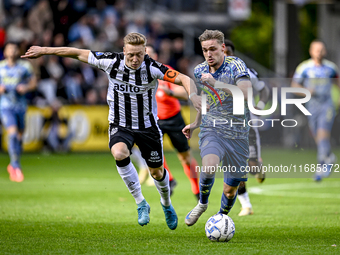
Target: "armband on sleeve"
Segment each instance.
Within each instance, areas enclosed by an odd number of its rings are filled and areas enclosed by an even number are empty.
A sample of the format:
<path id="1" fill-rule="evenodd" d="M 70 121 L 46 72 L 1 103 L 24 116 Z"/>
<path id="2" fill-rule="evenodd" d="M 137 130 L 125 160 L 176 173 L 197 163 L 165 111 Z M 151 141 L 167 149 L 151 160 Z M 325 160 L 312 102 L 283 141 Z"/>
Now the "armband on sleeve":
<path id="1" fill-rule="evenodd" d="M 168 69 L 164 75 L 163 80 L 166 81 L 173 83 L 174 83 L 176 78 L 179 74 L 180 73 L 174 70 Z"/>

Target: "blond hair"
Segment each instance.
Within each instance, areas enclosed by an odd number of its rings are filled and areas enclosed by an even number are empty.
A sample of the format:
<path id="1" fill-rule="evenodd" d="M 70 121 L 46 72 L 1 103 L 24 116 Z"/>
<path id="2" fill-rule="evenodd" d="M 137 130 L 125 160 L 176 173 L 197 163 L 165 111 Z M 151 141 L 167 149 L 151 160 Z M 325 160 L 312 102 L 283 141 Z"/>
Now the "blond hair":
<path id="1" fill-rule="evenodd" d="M 146 37 L 142 34 L 134 32 L 127 34 L 124 38 L 124 45 L 128 44 L 135 45 L 142 45 L 146 46 L 147 41 Z"/>
<path id="2" fill-rule="evenodd" d="M 199 36 L 199 41 L 202 43 L 204 41 L 216 39 L 219 44 L 223 44 L 224 42 L 224 35 L 221 31 L 217 30 L 205 30 L 204 33 Z"/>

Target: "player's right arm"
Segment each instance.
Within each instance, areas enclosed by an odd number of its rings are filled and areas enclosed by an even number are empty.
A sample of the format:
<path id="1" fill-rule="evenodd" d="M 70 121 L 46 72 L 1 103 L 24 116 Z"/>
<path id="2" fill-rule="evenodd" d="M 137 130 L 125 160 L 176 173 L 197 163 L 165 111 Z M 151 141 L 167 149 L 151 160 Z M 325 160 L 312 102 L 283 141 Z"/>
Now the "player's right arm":
<path id="1" fill-rule="evenodd" d="M 28 58 L 33 59 L 38 58 L 44 55 L 54 55 L 62 57 L 68 57 L 76 59 L 86 63 L 88 63 L 88 57 L 90 53 L 90 50 L 74 48 L 72 47 L 47 47 L 33 46 L 29 48 L 25 54 L 20 57 L 23 58 Z"/>
<path id="2" fill-rule="evenodd" d="M 196 118 L 194 122 L 185 126 L 182 130 L 183 134 L 185 135 L 187 139 L 190 139 L 194 130 L 198 128 L 200 126 L 202 118 L 202 115 L 200 111 L 198 112 L 197 113 Z"/>
<path id="3" fill-rule="evenodd" d="M 296 88 L 304 88 L 309 90 L 311 94 L 312 96 L 314 91 L 312 88 L 305 88 L 303 85 L 304 81 L 307 77 L 305 73 L 305 62 L 302 62 L 296 69 L 291 83 L 291 87 Z M 298 96 L 304 97 L 307 96 L 303 93 L 300 93 L 296 92 L 297 93 L 293 93 Z"/>

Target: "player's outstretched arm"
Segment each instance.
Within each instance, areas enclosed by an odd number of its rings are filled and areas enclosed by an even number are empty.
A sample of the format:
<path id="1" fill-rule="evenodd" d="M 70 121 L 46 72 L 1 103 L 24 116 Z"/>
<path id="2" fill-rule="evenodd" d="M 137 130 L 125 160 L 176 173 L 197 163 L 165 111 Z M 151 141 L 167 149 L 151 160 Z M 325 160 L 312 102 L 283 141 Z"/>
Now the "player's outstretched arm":
<path id="1" fill-rule="evenodd" d="M 158 88 L 163 90 L 167 95 L 174 97 L 178 99 L 184 100 L 188 100 L 188 95 L 185 89 L 181 86 L 173 86 L 170 90 L 170 88 L 161 84 L 159 84 Z"/>
<path id="2" fill-rule="evenodd" d="M 90 51 L 90 50 L 81 49 L 70 47 L 47 47 L 33 46 L 29 48 L 25 54 L 20 57 L 23 58 L 28 58 L 33 59 L 38 58 L 44 55 L 54 55 L 62 57 L 68 57 L 76 59 L 86 63 L 88 63 L 88 58 Z"/>
<path id="3" fill-rule="evenodd" d="M 201 112 L 198 112 L 196 116 L 196 118 L 194 122 L 185 126 L 182 130 L 183 134 L 185 135 L 187 139 L 190 139 L 192 136 L 193 131 L 200 126 L 200 125 L 202 118 Z"/>
<path id="4" fill-rule="evenodd" d="M 192 101 L 193 105 L 198 112 L 202 111 L 201 110 L 201 97 L 197 95 L 197 89 L 195 83 L 189 76 L 179 73 L 178 74 L 173 82 L 174 83 L 178 85 L 180 85 L 184 87 L 189 96 L 189 99 Z"/>

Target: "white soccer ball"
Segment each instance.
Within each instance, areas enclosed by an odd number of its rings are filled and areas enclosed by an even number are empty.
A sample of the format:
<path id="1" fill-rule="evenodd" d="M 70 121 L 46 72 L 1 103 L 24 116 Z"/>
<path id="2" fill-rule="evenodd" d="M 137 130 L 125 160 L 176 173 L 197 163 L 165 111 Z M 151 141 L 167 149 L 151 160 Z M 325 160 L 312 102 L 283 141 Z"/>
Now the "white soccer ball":
<path id="1" fill-rule="evenodd" d="M 227 242 L 231 240 L 234 235 L 235 231 L 235 225 L 233 221 L 233 220 L 228 216 L 224 214 L 218 213 L 210 217 L 206 223 L 205 228 L 206 236 L 210 239 L 208 240 L 219 242 Z"/>

